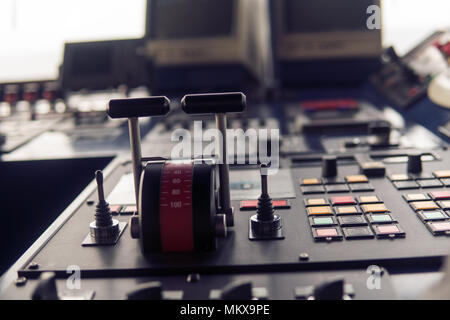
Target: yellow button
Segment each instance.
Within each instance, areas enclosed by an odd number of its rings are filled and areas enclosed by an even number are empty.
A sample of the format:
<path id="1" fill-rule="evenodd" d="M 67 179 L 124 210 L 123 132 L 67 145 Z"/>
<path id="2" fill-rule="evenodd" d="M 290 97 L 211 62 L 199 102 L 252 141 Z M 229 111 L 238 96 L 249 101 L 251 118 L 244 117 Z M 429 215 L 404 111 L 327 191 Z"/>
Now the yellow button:
<path id="1" fill-rule="evenodd" d="M 450 170 L 437 170 L 439 171 L 434 171 L 433 174 L 438 178 L 450 178 Z"/>
<path id="2" fill-rule="evenodd" d="M 307 199 L 307 205 L 312 205 L 310 206 L 317 205 L 326 205 L 327 203 L 325 199 L 321 198 L 317 199 Z"/>
<path id="3" fill-rule="evenodd" d="M 365 213 L 382 212 L 386 212 L 388 211 L 384 204 L 382 203 L 378 204 L 371 204 L 361 205 L 361 207 Z"/>
<path id="4" fill-rule="evenodd" d="M 405 196 L 407 200 L 414 201 L 422 200 L 426 200 L 428 199 L 426 195 L 424 194 L 408 194 Z"/>
<path id="5" fill-rule="evenodd" d="M 336 210 L 338 214 L 355 214 L 359 212 L 355 206 L 343 206 L 341 207 L 336 207 L 335 210 Z"/>
<path id="6" fill-rule="evenodd" d="M 331 207 L 329 206 L 320 206 L 316 207 L 308 207 L 307 210 L 309 215 L 328 215 L 332 214 Z"/>
<path id="7" fill-rule="evenodd" d="M 346 176 L 346 180 L 348 183 L 352 183 L 367 182 L 368 180 L 366 176 L 364 175 L 348 175 L 350 176 Z"/>
<path id="8" fill-rule="evenodd" d="M 438 206 L 432 201 L 421 201 L 419 202 L 411 202 L 411 205 L 416 211 L 421 210 L 429 210 L 438 209 Z"/>
<path id="9" fill-rule="evenodd" d="M 380 199 L 375 195 L 371 196 L 360 196 L 359 198 L 359 202 L 362 203 L 371 203 L 380 202 Z"/>
<path id="10" fill-rule="evenodd" d="M 319 179 L 315 178 L 306 178 L 308 179 L 303 179 L 302 182 L 303 185 L 313 185 L 320 184 L 320 183 Z"/>
<path id="11" fill-rule="evenodd" d="M 394 181 L 409 180 L 409 176 L 405 174 L 392 174 L 391 176 L 390 174 L 390 179 Z"/>

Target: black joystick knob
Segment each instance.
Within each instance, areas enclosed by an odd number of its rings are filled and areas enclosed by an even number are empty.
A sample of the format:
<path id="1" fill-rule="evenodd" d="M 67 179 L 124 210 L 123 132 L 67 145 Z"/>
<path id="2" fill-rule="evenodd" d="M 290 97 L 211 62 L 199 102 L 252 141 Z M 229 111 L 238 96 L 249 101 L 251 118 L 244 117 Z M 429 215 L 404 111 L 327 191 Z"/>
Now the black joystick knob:
<path id="1" fill-rule="evenodd" d="M 369 129 L 369 135 L 373 136 L 373 139 L 370 144 L 373 146 L 385 146 L 390 145 L 391 127 L 391 126 L 388 122 L 382 121 L 380 122 L 376 122 L 369 124 L 368 131 Z"/>
<path id="2" fill-rule="evenodd" d="M 98 170 L 95 173 L 96 183 L 97 181 L 98 196 L 99 200 L 96 206 L 95 217 L 95 221 L 91 222 L 90 227 L 90 235 L 97 240 L 108 240 L 114 238 L 118 235 L 119 231 L 119 222 L 112 218 L 109 205 L 105 200 L 103 186 L 103 176 L 102 171 Z"/>
<path id="3" fill-rule="evenodd" d="M 253 298 L 252 286 L 252 282 L 248 281 L 237 281 L 232 283 L 231 283 L 224 287 L 222 290 L 220 297 L 223 300 L 252 300 Z"/>
<path id="4" fill-rule="evenodd" d="M 267 176 L 268 166 L 265 164 L 261 164 L 261 194 L 258 199 L 257 210 L 257 214 L 252 216 L 250 219 L 250 234 L 249 236 L 250 240 L 279 239 L 284 238 L 282 231 L 281 217 L 275 213 L 272 200 L 268 193 Z"/>
<path id="5" fill-rule="evenodd" d="M 336 177 L 337 175 L 337 157 L 333 155 L 327 155 L 322 157 L 322 176 L 325 177 Z"/>
<path id="6" fill-rule="evenodd" d="M 420 152 L 409 153 L 408 158 L 407 169 L 408 173 L 418 173 L 422 172 L 422 161 L 421 159 L 422 153 Z"/>

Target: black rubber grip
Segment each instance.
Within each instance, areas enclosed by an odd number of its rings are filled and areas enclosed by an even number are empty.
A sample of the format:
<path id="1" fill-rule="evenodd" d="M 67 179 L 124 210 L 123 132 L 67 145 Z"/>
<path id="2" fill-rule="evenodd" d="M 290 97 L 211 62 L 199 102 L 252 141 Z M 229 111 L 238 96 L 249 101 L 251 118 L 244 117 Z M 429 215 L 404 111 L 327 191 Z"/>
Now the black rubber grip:
<path id="1" fill-rule="evenodd" d="M 181 101 L 183 111 L 189 114 L 200 114 L 223 113 L 235 113 L 244 111 L 246 107 L 246 96 L 240 92 L 232 92 L 230 93 L 223 93 L 201 94 L 195 94 L 185 95 Z"/>
<path id="2" fill-rule="evenodd" d="M 139 117 L 160 116 L 164 116 L 169 112 L 170 108 L 170 101 L 167 97 L 163 96 L 154 96 L 156 97 L 136 98 L 112 99 L 109 102 L 107 113 L 112 118 L 128 118 Z"/>

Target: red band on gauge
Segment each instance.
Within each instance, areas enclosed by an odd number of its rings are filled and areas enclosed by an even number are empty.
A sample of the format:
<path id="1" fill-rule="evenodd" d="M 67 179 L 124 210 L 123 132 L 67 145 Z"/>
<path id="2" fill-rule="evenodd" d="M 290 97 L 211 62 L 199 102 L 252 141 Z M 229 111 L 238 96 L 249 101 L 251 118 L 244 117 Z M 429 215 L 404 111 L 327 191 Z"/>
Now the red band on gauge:
<path id="1" fill-rule="evenodd" d="M 192 188 L 193 166 L 193 162 L 166 162 L 163 169 L 161 181 L 160 196 L 160 224 L 161 246 L 162 252 L 179 252 L 194 251 L 194 243 L 192 209 Z"/>

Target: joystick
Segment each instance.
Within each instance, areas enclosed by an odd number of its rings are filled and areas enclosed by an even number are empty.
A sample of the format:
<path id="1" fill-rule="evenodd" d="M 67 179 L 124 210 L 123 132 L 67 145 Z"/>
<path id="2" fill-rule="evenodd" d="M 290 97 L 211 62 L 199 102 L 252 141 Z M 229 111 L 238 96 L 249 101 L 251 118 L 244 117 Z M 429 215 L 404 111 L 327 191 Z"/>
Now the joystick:
<path id="1" fill-rule="evenodd" d="M 322 157 L 322 176 L 330 178 L 338 176 L 337 175 L 337 157 L 334 155 L 327 155 Z"/>
<path id="2" fill-rule="evenodd" d="M 282 228 L 281 217 L 275 213 L 272 200 L 268 193 L 267 176 L 268 166 L 262 163 L 260 172 L 261 174 L 261 194 L 258 199 L 257 210 L 257 214 L 252 216 L 250 219 L 249 236 L 249 240 L 263 240 L 284 239 Z"/>
<path id="3" fill-rule="evenodd" d="M 408 173 L 417 174 L 421 173 L 422 171 L 422 162 L 421 158 L 422 154 L 421 152 L 413 152 L 409 154 L 408 155 L 407 169 Z"/>
<path id="4" fill-rule="evenodd" d="M 101 170 L 97 170 L 95 173 L 95 177 L 97 185 L 98 195 L 98 200 L 95 211 L 95 220 L 90 223 L 90 234 L 86 238 L 83 243 L 84 246 L 91 245 L 98 245 L 115 244 L 126 225 L 126 223 L 119 222 L 118 220 L 112 218 L 109 204 L 105 200 L 103 184 L 103 174 Z"/>

